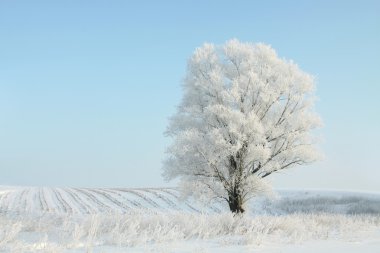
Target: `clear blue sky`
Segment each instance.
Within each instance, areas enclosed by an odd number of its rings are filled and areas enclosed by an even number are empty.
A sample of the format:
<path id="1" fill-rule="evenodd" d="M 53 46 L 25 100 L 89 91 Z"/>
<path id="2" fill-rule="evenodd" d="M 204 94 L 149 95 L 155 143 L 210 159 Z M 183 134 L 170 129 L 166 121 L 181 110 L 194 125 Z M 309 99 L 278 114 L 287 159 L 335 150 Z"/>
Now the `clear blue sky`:
<path id="1" fill-rule="evenodd" d="M 161 163 L 164 157 L 164 151 L 169 142 L 163 135 L 169 117 L 174 111 L 181 97 L 180 84 L 185 72 L 186 62 L 194 49 L 205 42 L 222 43 L 231 38 L 247 41 L 271 44 L 281 57 L 292 59 L 304 70 L 317 77 L 317 108 L 326 126 L 320 131 L 324 139 L 321 145 L 326 157 L 324 162 L 288 171 L 273 178 L 276 187 L 302 187 L 368 190 L 380 191 L 380 98 L 380 1 L 76 1 L 21 1 L 1 0 L 0 5 L 0 185 L 95 186 L 112 186 L 139 187 L 168 185 L 161 179 Z"/>

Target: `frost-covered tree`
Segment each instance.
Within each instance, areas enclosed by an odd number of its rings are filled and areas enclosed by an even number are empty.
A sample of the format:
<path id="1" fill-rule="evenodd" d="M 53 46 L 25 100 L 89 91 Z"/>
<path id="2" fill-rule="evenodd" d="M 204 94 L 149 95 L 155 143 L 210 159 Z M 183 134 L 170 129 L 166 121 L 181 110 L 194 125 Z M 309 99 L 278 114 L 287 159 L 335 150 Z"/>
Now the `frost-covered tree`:
<path id="1" fill-rule="evenodd" d="M 174 139 L 167 151 L 168 156 L 164 163 L 163 174 L 167 180 L 177 178 L 192 191 L 208 191 L 214 197 L 226 200 L 232 212 L 244 212 L 244 204 L 265 186 L 263 179 L 275 172 L 312 162 L 319 156 L 314 146 L 315 140 L 310 130 L 320 126 L 320 119 L 313 109 L 313 100 L 314 82 L 310 75 L 300 70 L 296 64 L 278 57 L 276 53 L 270 46 L 263 44 L 242 43 L 237 40 L 232 40 L 221 46 L 206 44 L 196 49 L 188 64 L 187 74 L 183 83 L 184 94 L 177 112 L 171 119 L 166 134 Z"/>

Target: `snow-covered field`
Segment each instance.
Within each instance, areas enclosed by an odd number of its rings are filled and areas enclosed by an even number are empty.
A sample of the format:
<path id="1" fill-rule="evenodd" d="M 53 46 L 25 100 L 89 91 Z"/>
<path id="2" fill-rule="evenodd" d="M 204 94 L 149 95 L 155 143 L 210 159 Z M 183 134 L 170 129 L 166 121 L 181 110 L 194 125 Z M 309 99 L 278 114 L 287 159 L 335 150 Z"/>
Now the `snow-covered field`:
<path id="1" fill-rule="evenodd" d="M 208 206 L 190 199 L 183 202 L 177 189 L 167 188 L 124 189 L 116 188 L 44 188 L 22 187 L 0 187 L 0 252 L 269 252 L 338 252 L 343 250 L 347 252 L 380 252 L 380 194 L 331 191 L 279 191 L 277 197 L 271 199 L 261 198 L 253 199 L 245 215 L 239 217 L 231 215 L 224 203 L 218 203 Z"/>

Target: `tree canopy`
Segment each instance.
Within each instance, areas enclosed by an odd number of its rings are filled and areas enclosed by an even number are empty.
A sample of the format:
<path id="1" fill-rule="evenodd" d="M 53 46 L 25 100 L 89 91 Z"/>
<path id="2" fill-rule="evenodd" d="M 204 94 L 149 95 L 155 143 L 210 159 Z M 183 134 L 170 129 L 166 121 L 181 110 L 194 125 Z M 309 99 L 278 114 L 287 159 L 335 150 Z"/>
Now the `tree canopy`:
<path id="1" fill-rule="evenodd" d="M 315 84 L 312 76 L 300 70 L 295 63 L 278 57 L 274 49 L 264 44 L 243 43 L 236 40 L 231 40 L 220 46 L 207 43 L 196 49 L 188 63 L 187 73 L 183 83 L 183 97 L 177 111 L 170 121 L 166 134 L 174 139 L 167 150 L 168 156 L 164 163 L 163 174 L 166 179 L 179 178 L 182 183 L 188 185 L 196 185 L 195 189 L 206 191 L 213 197 L 226 199 L 232 212 L 244 212 L 244 204 L 264 187 L 263 179 L 275 172 L 315 161 L 318 157 L 312 131 L 322 123 L 313 106 Z"/>

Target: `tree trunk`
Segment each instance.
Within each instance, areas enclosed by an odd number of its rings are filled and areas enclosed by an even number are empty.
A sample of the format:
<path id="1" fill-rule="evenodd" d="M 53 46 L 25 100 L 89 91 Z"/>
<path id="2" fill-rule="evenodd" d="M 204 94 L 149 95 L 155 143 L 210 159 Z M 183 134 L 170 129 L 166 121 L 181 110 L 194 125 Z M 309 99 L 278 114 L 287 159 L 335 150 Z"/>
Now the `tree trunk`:
<path id="1" fill-rule="evenodd" d="M 228 204 L 229 202 L 230 211 L 234 213 L 242 213 L 246 210 L 243 209 L 242 203 L 243 204 L 242 200 L 242 196 L 239 193 L 235 192 L 231 194 L 229 194 L 229 199 Z"/>

